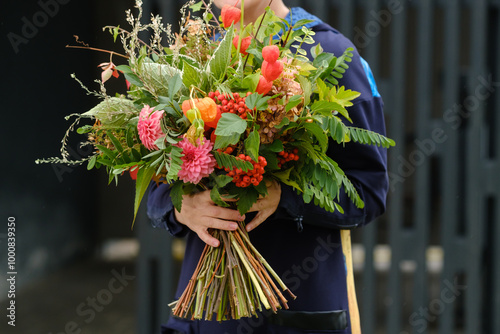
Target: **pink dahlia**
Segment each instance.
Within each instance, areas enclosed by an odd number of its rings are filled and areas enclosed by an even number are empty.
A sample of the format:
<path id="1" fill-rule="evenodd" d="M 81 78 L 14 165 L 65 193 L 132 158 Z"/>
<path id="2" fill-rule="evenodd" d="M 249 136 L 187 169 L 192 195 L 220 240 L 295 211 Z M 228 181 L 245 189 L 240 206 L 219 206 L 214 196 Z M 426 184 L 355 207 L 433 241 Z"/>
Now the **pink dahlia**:
<path id="1" fill-rule="evenodd" d="M 208 140 L 204 139 L 202 145 L 200 139 L 197 139 L 197 146 L 193 145 L 186 137 L 176 145 L 184 150 L 181 152 L 185 155 L 181 158 L 183 162 L 181 169 L 178 173 L 179 179 L 185 182 L 190 182 L 194 184 L 199 183 L 202 178 L 210 175 L 214 170 L 216 160 L 210 152 L 214 145 Z"/>
<path id="2" fill-rule="evenodd" d="M 155 111 L 146 104 L 141 111 L 139 116 L 138 125 L 137 124 L 140 139 L 144 146 L 150 150 L 159 150 L 155 142 L 156 140 L 165 136 L 161 129 L 161 125 L 160 123 L 164 112 L 163 110 Z"/>

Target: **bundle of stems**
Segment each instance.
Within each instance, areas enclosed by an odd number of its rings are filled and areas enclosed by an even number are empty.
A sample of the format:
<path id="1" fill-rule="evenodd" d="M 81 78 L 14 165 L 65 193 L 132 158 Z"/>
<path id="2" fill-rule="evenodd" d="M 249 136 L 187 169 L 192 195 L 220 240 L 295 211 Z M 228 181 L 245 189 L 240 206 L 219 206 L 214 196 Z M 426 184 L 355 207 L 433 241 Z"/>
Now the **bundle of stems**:
<path id="1" fill-rule="evenodd" d="M 213 320 L 221 321 L 253 316 L 258 311 L 262 311 L 262 307 L 270 309 L 274 312 L 283 307 L 288 310 L 287 300 L 283 295 L 275 282 L 294 299 L 296 298 L 262 256 L 252 244 L 244 227 L 244 222 L 240 222 L 238 230 L 233 231 L 213 230 L 212 235 L 221 241 L 220 246 L 216 248 L 206 245 L 191 279 L 180 298 L 171 304 L 175 316 L 183 318 Z"/>

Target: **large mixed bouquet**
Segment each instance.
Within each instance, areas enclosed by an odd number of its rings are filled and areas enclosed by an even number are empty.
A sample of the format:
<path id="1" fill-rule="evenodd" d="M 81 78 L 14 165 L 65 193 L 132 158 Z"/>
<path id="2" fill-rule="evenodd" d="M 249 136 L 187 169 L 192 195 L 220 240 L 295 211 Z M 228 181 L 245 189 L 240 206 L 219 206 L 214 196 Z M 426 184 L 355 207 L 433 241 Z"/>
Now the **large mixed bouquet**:
<path id="1" fill-rule="evenodd" d="M 88 92 L 101 98 L 101 102 L 88 112 L 78 114 L 63 140 L 62 157 L 46 159 L 37 162 L 76 164 L 87 162 L 88 169 L 105 167 L 111 182 L 127 171 L 136 176 L 136 191 L 134 217 L 144 194 L 152 180 L 170 184 L 170 196 L 176 209 L 181 212 L 183 195 L 209 189 L 213 203 L 224 207 L 233 206 L 244 215 L 261 196 L 267 196 L 267 182 L 278 181 L 290 186 L 303 196 L 305 203 L 312 202 L 328 211 L 343 211 L 336 199 L 341 191 L 345 191 L 358 208 L 364 205 L 355 188 L 335 161 L 325 153 L 330 141 L 340 144 L 350 141 L 387 147 L 394 145 L 393 141 L 379 134 L 351 126 L 347 109 L 360 94 L 338 85 L 351 60 L 353 49 L 348 49 L 341 55 L 326 54 L 319 44 L 311 48 L 311 61 L 302 46 L 314 43 L 314 32 L 306 27 L 308 20 L 301 20 L 293 25 L 278 17 L 269 9 L 253 24 L 235 26 L 243 18 L 243 11 L 233 6 L 224 6 L 219 19 L 214 16 L 210 3 L 191 1 L 182 8 L 180 32 L 173 34 L 170 27 L 162 25 L 160 17 L 152 16 L 150 24 L 142 24 L 141 2 L 137 1 L 137 17 L 128 10 L 127 19 L 132 28 L 107 27 L 114 37 L 121 40 L 125 54 L 110 52 L 110 61 L 100 65 L 103 69 L 99 92 Z M 281 290 L 288 291 L 291 297 L 295 298 L 252 244 L 242 222 L 239 229 L 233 232 L 215 230 L 211 233 L 221 241 L 221 247 L 206 246 L 193 276 L 180 299 L 172 304 L 174 316 L 222 320 L 251 316 L 263 308 L 275 310 L 288 305 Z M 93 123 L 78 127 L 76 132 L 88 135 L 85 144 L 94 146 L 94 154 L 82 160 L 71 160 L 66 150 L 68 133 L 76 128 L 80 119 L 91 119 Z M 124 95 L 108 96 L 104 82 L 124 74 L 128 88 Z M 127 64 L 114 66 L 113 55 L 127 58 Z M 149 43 L 140 38 L 146 33 L 150 34 Z M 161 43 L 166 37 L 168 46 Z"/>

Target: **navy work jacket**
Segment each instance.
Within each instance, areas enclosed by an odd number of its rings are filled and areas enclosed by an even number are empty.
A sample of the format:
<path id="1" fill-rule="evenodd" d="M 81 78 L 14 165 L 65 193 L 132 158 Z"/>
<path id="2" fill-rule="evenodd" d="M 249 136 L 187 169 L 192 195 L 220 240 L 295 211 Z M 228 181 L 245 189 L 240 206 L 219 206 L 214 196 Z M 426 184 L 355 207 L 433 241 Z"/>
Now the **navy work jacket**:
<path id="1" fill-rule="evenodd" d="M 277 211 L 266 221 L 250 233 L 252 242 L 298 298 L 289 302 L 290 310 L 280 312 L 276 315 L 264 312 L 260 317 L 222 322 L 192 321 L 171 317 L 163 329 L 163 333 L 226 333 L 230 334 L 249 333 L 351 333 L 350 329 L 346 285 L 346 270 L 340 239 L 340 229 L 351 229 L 365 225 L 384 212 L 388 187 L 386 149 L 349 142 L 343 146 L 330 141 L 327 154 L 338 163 L 355 186 L 366 206 L 359 210 L 341 190 L 340 202 L 345 214 L 327 212 L 311 203 L 305 204 L 301 195 L 297 195 L 289 186 L 281 184 L 282 194 Z M 368 64 L 355 52 L 347 71 L 339 84 L 362 94 L 348 110 L 354 126 L 385 134 L 383 105 Z M 157 185 L 152 183 L 148 199 L 148 214 L 154 227 L 166 228 L 172 235 L 186 237 L 187 245 L 179 283 L 175 298 L 180 297 L 195 269 L 204 245 L 197 235 L 175 219 L 173 206 L 169 196 L 169 186 L 164 184 Z M 339 56 L 349 47 L 354 47 L 350 41 L 335 29 L 300 8 L 292 8 L 288 18 L 289 22 L 305 18 L 316 20 L 308 25 L 317 34 L 313 37 L 325 50 Z"/>

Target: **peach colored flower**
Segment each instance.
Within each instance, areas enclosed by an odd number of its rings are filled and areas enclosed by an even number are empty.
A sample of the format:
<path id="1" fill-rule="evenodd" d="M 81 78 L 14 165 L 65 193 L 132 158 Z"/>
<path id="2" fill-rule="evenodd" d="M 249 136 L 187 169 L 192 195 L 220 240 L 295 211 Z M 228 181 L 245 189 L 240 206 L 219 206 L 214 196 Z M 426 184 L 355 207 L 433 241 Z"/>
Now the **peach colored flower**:
<path id="1" fill-rule="evenodd" d="M 137 124 L 140 139 L 143 144 L 147 149 L 152 150 L 158 150 L 158 148 L 154 141 L 165 136 L 161 129 L 161 121 L 164 111 L 162 110 L 156 111 L 152 108 L 147 105 L 146 104 L 141 111 L 139 116 L 138 125 Z"/>
<path id="2" fill-rule="evenodd" d="M 178 173 L 179 179 L 185 182 L 189 182 L 195 184 L 199 183 L 203 177 L 209 176 L 214 170 L 216 161 L 211 152 L 213 146 L 212 142 L 204 138 L 203 143 L 197 138 L 197 146 L 193 145 L 186 137 L 176 145 L 184 150 L 181 152 L 185 155 L 181 158 L 183 162 L 181 169 Z"/>

